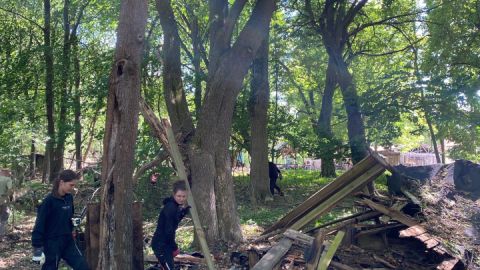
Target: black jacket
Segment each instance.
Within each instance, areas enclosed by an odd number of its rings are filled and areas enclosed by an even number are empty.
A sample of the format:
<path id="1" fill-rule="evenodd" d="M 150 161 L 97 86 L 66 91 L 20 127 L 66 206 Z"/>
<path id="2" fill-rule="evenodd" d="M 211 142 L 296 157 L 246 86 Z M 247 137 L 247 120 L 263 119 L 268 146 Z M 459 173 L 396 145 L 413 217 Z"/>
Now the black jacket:
<path id="1" fill-rule="evenodd" d="M 66 235 L 71 235 L 73 230 L 73 226 L 71 219 L 74 213 L 73 197 L 71 194 L 67 194 L 63 197 L 56 197 L 51 194 L 49 194 L 43 201 L 37 210 L 37 216 L 34 228 L 32 234 L 32 247 L 43 247 L 46 240 Z"/>
<path id="2" fill-rule="evenodd" d="M 178 227 L 178 225 L 182 219 L 188 212 L 189 207 L 183 208 L 175 201 L 173 197 L 170 197 L 163 200 L 164 206 L 158 218 L 156 230 L 153 237 L 151 245 L 154 250 L 163 249 L 167 249 L 176 250 L 178 247 L 175 241 L 175 232 Z"/>
<path id="3" fill-rule="evenodd" d="M 273 179 L 277 179 L 281 173 L 281 172 L 276 165 L 272 162 L 268 162 L 269 172 L 269 178 Z"/>

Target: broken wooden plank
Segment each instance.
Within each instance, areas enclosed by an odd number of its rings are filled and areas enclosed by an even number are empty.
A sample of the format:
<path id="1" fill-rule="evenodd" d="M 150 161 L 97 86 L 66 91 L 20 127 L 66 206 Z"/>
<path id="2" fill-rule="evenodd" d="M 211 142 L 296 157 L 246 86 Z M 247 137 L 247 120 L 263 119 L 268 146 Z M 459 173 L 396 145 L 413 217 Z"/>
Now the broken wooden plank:
<path id="1" fill-rule="evenodd" d="M 175 257 L 174 258 L 175 263 L 191 264 L 195 264 L 196 265 L 201 264 L 205 265 L 206 261 L 204 258 L 201 258 L 197 257 L 187 254 L 180 254 Z M 153 264 L 158 263 L 158 259 L 153 255 L 146 255 L 144 261 L 146 263 L 151 263 Z"/>
<path id="2" fill-rule="evenodd" d="M 407 190 L 402 186 L 400 189 L 403 194 L 408 198 L 415 204 L 420 206 L 422 205 L 420 200 Z"/>
<path id="3" fill-rule="evenodd" d="M 345 217 L 329 222 L 325 223 L 314 228 L 306 232 L 307 233 L 311 233 L 321 228 L 324 228 L 339 223 L 338 227 L 343 227 L 349 224 L 361 222 L 360 221 L 366 220 L 383 215 L 383 214 L 380 213 L 376 211 L 370 210 L 358 213 Z"/>
<path id="4" fill-rule="evenodd" d="M 285 229 L 279 229 L 272 231 L 266 234 L 263 234 L 261 235 L 251 242 L 252 243 L 257 243 L 266 240 L 271 237 L 275 235 L 277 235 L 281 233 Z"/>
<path id="5" fill-rule="evenodd" d="M 403 227 L 406 225 L 399 223 L 395 224 L 391 224 L 383 225 L 380 227 L 367 230 L 365 230 L 358 232 L 355 236 L 355 238 L 357 238 L 363 235 L 371 234 L 375 234 L 389 230 L 401 227 Z"/>
<path id="6" fill-rule="evenodd" d="M 419 223 L 415 220 L 402 213 L 401 212 L 384 206 L 367 199 L 361 200 L 370 207 L 402 223 L 408 226 L 412 226 L 419 225 Z"/>
<path id="7" fill-rule="evenodd" d="M 292 210 L 279 220 L 270 227 L 265 230 L 262 234 L 266 234 L 277 229 L 287 227 L 287 225 L 295 222 L 303 216 L 314 207 L 321 203 L 329 197 L 337 192 L 337 190 L 351 182 L 358 177 L 363 174 L 369 169 L 378 163 L 378 161 L 370 155 L 365 158 L 356 164 L 349 170 L 343 174 L 311 196 L 301 204 Z"/>
<path id="8" fill-rule="evenodd" d="M 444 260 L 441 264 L 436 267 L 436 269 L 443 270 L 452 270 L 456 266 L 459 261 L 459 259 L 457 258 L 449 258 L 451 259 Z"/>
<path id="9" fill-rule="evenodd" d="M 419 225 L 415 225 L 415 226 L 410 227 L 401 231 L 400 232 L 399 236 L 403 238 L 404 237 L 415 237 L 422 234 L 426 233 L 426 231 L 423 227 Z"/>
<path id="10" fill-rule="evenodd" d="M 381 263 L 386 266 L 393 269 L 398 269 L 398 267 L 397 266 L 392 264 L 386 260 L 374 254 L 373 257 L 377 262 Z"/>
<path id="11" fill-rule="evenodd" d="M 305 258 L 306 262 L 306 269 L 309 270 L 315 270 L 318 264 L 321 257 L 321 255 L 323 251 L 323 243 L 325 239 L 325 231 L 323 230 L 319 230 L 316 235 L 314 242 L 309 250 L 309 254 L 308 258 Z"/>
<path id="12" fill-rule="evenodd" d="M 284 236 L 308 246 L 311 246 L 315 238 L 311 236 L 305 234 L 291 229 L 287 229 L 283 234 Z"/>
<path id="13" fill-rule="evenodd" d="M 331 261 L 330 265 L 337 269 L 342 270 L 357 270 L 354 268 L 349 266 L 335 261 Z"/>
<path id="14" fill-rule="evenodd" d="M 332 242 L 325 255 L 320 260 L 317 270 L 327 270 L 328 266 L 329 266 L 332 259 L 337 250 L 340 245 L 345 234 L 345 232 L 343 231 L 339 231 Z"/>
<path id="15" fill-rule="evenodd" d="M 350 183 L 342 187 L 334 194 L 329 197 L 323 202 L 313 209 L 310 210 L 293 224 L 289 226 L 291 229 L 298 230 L 306 225 L 310 222 L 324 214 L 331 209 L 343 199 L 354 191 L 366 184 L 375 179 L 385 171 L 384 167 L 376 163 L 375 165 L 359 176 Z"/>
<path id="16" fill-rule="evenodd" d="M 269 250 L 252 269 L 253 270 L 272 270 L 288 251 L 292 245 L 293 241 L 291 239 L 287 238 L 283 238 L 280 242 Z"/>

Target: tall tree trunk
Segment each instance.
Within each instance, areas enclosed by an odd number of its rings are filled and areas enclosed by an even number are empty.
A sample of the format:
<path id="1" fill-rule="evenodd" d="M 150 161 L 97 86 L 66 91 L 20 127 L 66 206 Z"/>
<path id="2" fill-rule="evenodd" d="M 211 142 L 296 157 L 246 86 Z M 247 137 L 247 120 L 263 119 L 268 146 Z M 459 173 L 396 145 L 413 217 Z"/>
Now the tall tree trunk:
<path id="1" fill-rule="evenodd" d="M 53 81 L 54 77 L 53 62 L 53 50 L 51 42 L 51 9 L 50 0 L 44 0 L 44 46 L 45 72 L 45 90 L 46 106 L 47 128 L 47 134 L 48 138 L 45 153 L 45 172 L 42 178 L 45 180 L 46 175 L 50 181 L 54 179 L 53 167 L 54 163 L 53 160 L 54 156 L 55 136 L 54 109 L 54 96 Z"/>
<path id="2" fill-rule="evenodd" d="M 349 141 L 352 159 L 353 164 L 357 163 L 368 155 L 368 146 L 366 141 L 365 130 L 361 113 L 360 105 L 358 99 L 358 95 L 353 80 L 352 75 L 348 72 L 348 67 L 341 55 L 336 55 L 334 58 L 336 63 L 338 80 L 343 97 L 344 104 L 347 115 L 347 124 Z"/>
<path id="3" fill-rule="evenodd" d="M 446 162 L 445 144 L 445 140 L 444 138 L 440 138 L 441 155 L 441 163 L 445 164 Z"/>
<path id="4" fill-rule="evenodd" d="M 101 201 L 100 226 L 100 251 L 97 269 L 133 269 L 132 216 L 133 188 L 133 182 L 132 178 L 134 169 L 133 165 L 138 122 L 139 102 L 141 82 L 141 61 L 143 53 L 147 13 L 147 1 L 122 0 L 120 10 L 120 17 L 117 32 L 117 40 L 114 65 L 111 72 L 109 93 L 107 104 L 107 114 L 105 132 L 102 172 L 103 190 Z"/>
<path id="5" fill-rule="evenodd" d="M 182 133 L 183 135 L 192 133 L 194 128 L 191 116 L 189 111 L 183 86 L 180 56 L 180 40 L 174 14 L 171 5 L 170 0 L 157 0 L 156 5 L 162 27 L 164 34 L 163 54 L 162 56 L 164 64 L 163 67 L 163 87 L 166 104 L 173 130 L 175 134 Z M 181 154 L 185 156 L 186 153 Z"/>
<path id="6" fill-rule="evenodd" d="M 71 49 L 70 36 L 70 21 L 69 14 L 70 0 L 64 0 L 63 15 L 63 28 L 64 32 L 63 47 L 62 62 L 61 85 L 61 90 L 60 109 L 58 121 L 58 134 L 54 153 L 54 158 L 53 173 L 56 174 L 63 169 L 64 165 L 64 154 L 65 142 L 67 135 L 68 124 L 67 121 L 67 112 L 68 92 L 69 86 L 70 64 L 70 53 Z"/>
<path id="7" fill-rule="evenodd" d="M 251 156 L 250 177 L 252 192 L 252 198 L 255 203 L 260 202 L 264 202 L 267 197 L 271 197 L 269 189 L 268 154 L 267 121 L 267 117 L 269 101 L 268 61 L 269 51 L 269 40 L 267 36 L 258 51 L 256 57 L 253 61 L 252 69 L 251 94 L 249 102 L 251 141 L 251 148 L 250 152 Z"/>
<path id="8" fill-rule="evenodd" d="M 334 157 L 335 146 L 332 145 L 333 133 L 331 127 L 331 122 L 333 103 L 333 98 L 335 89 L 337 82 L 333 60 L 330 56 L 329 58 L 325 81 L 325 87 L 322 98 L 322 103 L 317 128 L 317 135 L 322 144 L 326 146 L 320 154 L 321 161 L 321 175 L 324 177 L 334 177 L 336 176 L 334 160 L 333 155 Z"/>
<path id="9" fill-rule="evenodd" d="M 275 76 L 274 74 L 275 82 L 275 92 L 274 113 L 274 117 L 273 122 L 275 126 L 279 120 L 277 120 L 278 116 L 278 108 L 279 94 L 278 96 L 279 90 L 279 85 L 278 87 L 279 81 L 279 61 L 278 57 L 275 61 Z M 277 140 L 276 128 L 273 128 L 272 133 L 273 131 L 273 139 L 272 144 L 270 150 L 270 158 L 273 163 L 275 163 L 275 148 Z M 274 50 L 274 57 L 276 57 L 276 50 Z"/>
<path id="10" fill-rule="evenodd" d="M 193 140 L 191 149 L 192 175 L 195 182 L 193 186 L 193 194 L 200 194 L 198 209 L 202 218 L 202 224 L 207 224 L 206 233 L 210 244 L 219 237 L 223 240 L 230 242 L 238 241 L 242 239 L 236 207 L 228 148 L 230 136 L 234 105 L 249 67 L 255 56 L 257 51 L 268 32 L 268 28 L 275 4 L 273 0 L 258 0 L 249 20 L 231 49 L 229 47 L 233 25 L 241 12 L 240 3 L 246 4 L 244 0 L 235 2 L 228 17 L 224 20 L 225 5 L 211 1 L 210 19 L 213 20 L 210 32 L 211 38 L 209 70 L 205 97 L 198 123 L 198 127 Z"/>
<path id="11" fill-rule="evenodd" d="M 77 170 L 81 170 L 82 166 L 82 137 L 81 114 L 81 101 L 80 84 L 81 80 L 80 73 L 80 63 L 78 53 L 78 40 L 75 34 L 72 39 L 74 54 L 74 115 L 74 119 L 75 141 L 75 146 L 76 168 Z"/>

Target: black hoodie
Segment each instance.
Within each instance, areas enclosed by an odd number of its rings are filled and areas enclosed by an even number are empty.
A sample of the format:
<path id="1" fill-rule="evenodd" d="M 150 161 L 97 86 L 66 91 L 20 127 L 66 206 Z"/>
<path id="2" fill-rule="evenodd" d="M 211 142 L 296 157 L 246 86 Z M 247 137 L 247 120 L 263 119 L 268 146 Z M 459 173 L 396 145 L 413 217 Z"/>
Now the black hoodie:
<path id="1" fill-rule="evenodd" d="M 43 247 L 46 240 L 66 235 L 72 235 L 73 227 L 71 220 L 74 214 L 73 197 L 70 193 L 62 197 L 56 197 L 50 193 L 43 201 L 38 208 L 36 222 L 32 234 L 32 245 L 35 247 Z"/>
<path id="2" fill-rule="evenodd" d="M 178 225 L 182 219 L 188 212 L 189 207 L 183 208 L 175 201 L 173 197 L 169 197 L 163 200 L 164 206 L 159 216 L 157 223 L 157 227 L 153 237 L 151 245 L 154 250 L 164 249 L 176 250 L 178 247 L 175 241 L 175 232 L 178 227 Z"/>

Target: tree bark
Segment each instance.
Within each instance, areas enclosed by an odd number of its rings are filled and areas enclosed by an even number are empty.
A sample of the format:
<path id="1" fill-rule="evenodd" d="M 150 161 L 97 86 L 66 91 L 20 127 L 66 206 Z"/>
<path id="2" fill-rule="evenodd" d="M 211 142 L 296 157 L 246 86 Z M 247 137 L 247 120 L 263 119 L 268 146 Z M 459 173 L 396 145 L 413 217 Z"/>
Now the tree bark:
<path id="1" fill-rule="evenodd" d="M 164 35 L 164 41 L 162 53 L 163 64 L 163 85 L 164 95 L 170 119 L 174 133 L 191 134 L 194 128 L 192 119 L 189 111 L 183 86 L 181 66 L 180 55 L 180 39 L 174 13 L 169 0 L 157 0 L 156 5 Z M 181 154 L 185 157 L 185 152 Z M 187 169 L 188 172 L 188 164 Z"/>
<path id="2" fill-rule="evenodd" d="M 102 168 L 103 193 L 101 200 L 100 227 L 100 251 L 97 269 L 133 269 L 133 245 L 132 240 L 133 230 L 132 219 L 133 185 L 132 175 L 134 169 L 133 164 L 138 122 L 139 102 L 141 83 L 141 62 L 143 53 L 147 15 L 147 1 L 122 0 L 121 5 L 114 65 L 111 72 L 109 93 L 107 104 L 107 113 L 104 142 L 104 154 Z"/>
<path id="3" fill-rule="evenodd" d="M 63 24 L 64 36 L 63 40 L 62 63 L 61 81 L 60 110 L 58 120 L 58 129 L 53 160 L 53 170 L 51 175 L 55 175 L 64 168 L 64 154 L 65 142 L 67 135 L 68 124 L 67 121 L 67 113 L 68 91 L 69 86 L 70 64 L 70 54 L 71 50 L 70 35 L 70 21 L 69 14 L 70 0 L 64 0 L 63 15 Z"/>
<path id="4" fill-rule="evenodd" d="M 342 93 L 345 109 L 347 113 L 347 122 L 348 134 L 352 160 L 353 164 L 357 163 L 368 155 L 368 146 L 366 141 L 365 130 L 361 113 L 360 105 L 358 99 L 358 95 L 351 75 L 348 70 L 348 66 L 340 55 L 337 55 L 336 60 L 337 69 L 337 74 L 339 81 L 340 88 Z"/>
<path id="5" fill-rule="evenodd" d="M 75 148 L 76 166 L 76 170 L 82 170 L 82 137 L 81 114 L 81 103 L 80 96 L 81 98 L 80 88 L 80 84 L 81 80 L 80 75 L 80 63 L 78 55 L 78 40 L 75 34 L 72 40 L 74 48 L 74 84 L 75 82 L 74 89 L 74 119 L 75 141 Z"/>
<path id="6" fill-rule="evenodd" d="M 198 126 L 191 147 L 192 174 L 194 181 L 193 190 L 194 194 L 201 194 L 197 201 L 201 202 L 198 206 L 200 215 L 203 219 L 201 224 L 207 224 L 206 234 L 210 244 L 217 238 L 230 242 L 238 241 L 242 239 L 236 207 L 228 148 L 229 143 L 234 105 L 237 97 L 250 64 L 267 33 L 270 20 L 275 5 L 273 0 L 258 0 L 249 20 L 231 49 L 229 49 L 229 42 L 225 43 L 225 39 L 230 40 L 231 28 L 241 10 L 239 6 L 241 1 L 236 1 L 226 20 L 222 10 L 222 3 L 213 3 L 222 1 L 211 1 L 210 20 L 215 20 L 211 29 L 211 37 L 209 73 L 204 101 L 198 122 Z"/>
<path id="7" fill-rule="evenodd" d="M 250 148 L 251 162 L 250 179 L 252 191 L 253 204 L 264 202 L 267 197 L 271 197 L 269 186 L 268 156 L 267 117 L 269 101 L 268 61 L 269 51 L 269 40 L 267 36 L 260 47 L 254 60 L 251 70 L 252 75 L 251 86 L 251 94 L 249 102 L 251 141 L 251 150 Z"/>
<path id="8" fill-rule="evenodd" d="M 327 148 L 320 153 L 321 163 L 321 175 L 324 177 L 335 177 L 336 175 L 333 155 L 335 150 L 332 144 L 333 135 L 331 127 L 331 121 L 333 105 L 333 97 L 337 81 L 334 66 L 333 59 L 329 57 L 328 65 L 326 70 L 325 87 L 322 97 L 322 104 L 317 126 L 317 135 L 321 143 L 325 145 Z"/>
<path id="9" fill-rule="evenodd" d="M 45 172 L 42 178 L 45 180 L 45 175 L 49 180 L 53 180 L 54 175 L 53 172 L 53 165 L 55 138 L 54 106 L 54 92 L 53 85 L 54 75 L 53 64 L 54 60 L 53 55 L 53 50 L 51 42 L 51 9 L 50 0 L 44 0 L 44 26 L 43 30 L 44 38 L 44 47 L 43 45 L 45 64 L 45 96 L 46 106 L 47 128 L 47 134 L 48 138 L 45 153 Z"/>

